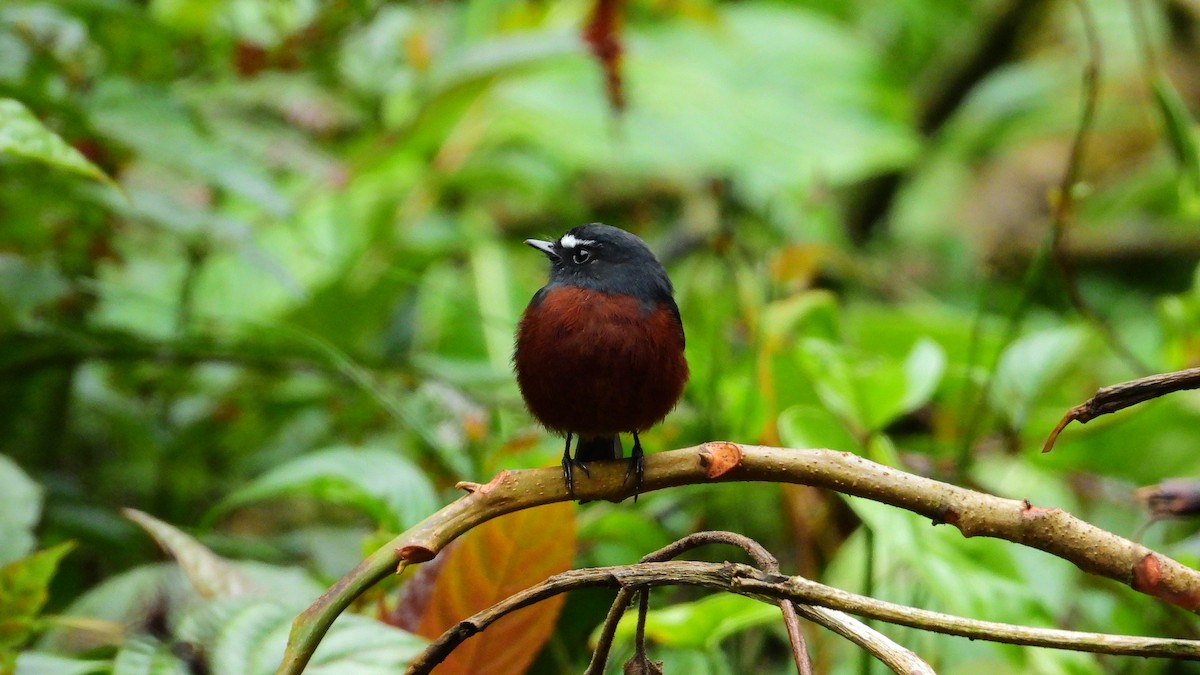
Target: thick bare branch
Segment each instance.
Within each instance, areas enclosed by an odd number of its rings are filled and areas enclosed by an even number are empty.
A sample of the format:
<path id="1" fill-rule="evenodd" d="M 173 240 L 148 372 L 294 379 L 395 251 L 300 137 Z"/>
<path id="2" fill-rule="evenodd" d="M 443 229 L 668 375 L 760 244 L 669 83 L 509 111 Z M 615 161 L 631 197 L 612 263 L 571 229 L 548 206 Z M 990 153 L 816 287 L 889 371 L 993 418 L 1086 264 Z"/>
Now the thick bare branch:
<path id="1" fill-rule="evenodd" d="M 1079 520 L 1056 508 L 1035 507 L 1027 502 L 988 495 L 883 466 L 849 453 L 817 449 L 785 449 L 714 442 L 686 449 L 647 456 L 643 492 L 688 484 L 727 481 L 787 482 L 821 487 L 893 505 L 958 528 L 966 536 L 989 536 L 1027 545 L 1066 559 L 1087 572 L 1120 581 L 1140 591 L 1195 612 L 1200 606 L 1200 572 L 1126 539 Z M 471 485 L 472 492 L 440 510 L 364 560 L 296 619 L 279 673 L 299 674 L 334 619 L 359 595 L 400 566 L 430 560 L 451 541 L 474 526 L 505 513 L 572 498 L 567 494 L 558 467 L 501 473 L 485 485 Z M 590 476 L 577 481 L 576 498 L 620 500 L 632 496 L 631 486 L 625 484 L 625 462 L 593 463 Z"/>

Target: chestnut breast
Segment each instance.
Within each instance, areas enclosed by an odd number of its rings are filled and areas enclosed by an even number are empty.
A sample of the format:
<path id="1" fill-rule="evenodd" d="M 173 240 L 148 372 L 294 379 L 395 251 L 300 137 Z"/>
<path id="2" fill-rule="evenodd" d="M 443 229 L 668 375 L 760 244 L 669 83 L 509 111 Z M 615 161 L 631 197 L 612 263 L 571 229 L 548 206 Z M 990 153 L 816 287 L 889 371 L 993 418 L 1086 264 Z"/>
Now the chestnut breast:
<path id="1" fill-rule="evenodd" d="M 684 353 L 684 334 L 676 310 L 664 303 L 648 306 L 635 297 L 567 286 L 547 287 L 525 311 L 518 328 L 515 364 L 518 383 L 530 412 L 551 431 L 589 436 L 644 431 L 665 417 L 677 403 L 689 375 Z"/>

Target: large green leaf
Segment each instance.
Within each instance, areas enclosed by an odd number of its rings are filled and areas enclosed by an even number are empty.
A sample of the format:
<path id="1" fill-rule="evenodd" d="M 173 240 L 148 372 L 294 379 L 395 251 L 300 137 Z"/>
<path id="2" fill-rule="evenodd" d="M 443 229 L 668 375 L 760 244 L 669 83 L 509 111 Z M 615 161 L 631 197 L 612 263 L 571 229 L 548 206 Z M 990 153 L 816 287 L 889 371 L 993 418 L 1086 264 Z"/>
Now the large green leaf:
<path id="1" fill-rule="evenodd" d="M 440 505 L 427 477 L 416 465 L 394 451 L 377 448 L 334 447 L 300 457 L 270 471 L 227 497 L 214 512 L 218 515 L 238 507 L 261 501 L 293 497 L 302 497 L 351 506 L 361 510 L 389 529 L 402 530 L 426 517 Z"/>
<path id="2" fill-rule="evenodd" d="M 293 617 L 323 591 L 324 587 L 299 569 L 285 568 L 254 562 L 229 563 L 255 590 L 258 595 L 217 595 L 206 602 L 176 563 L 164 563 L 139 567 L 108 579 L 89 590 L 61 613 L 70 619 L 46 632 L 38 646 L 47 651 L 83 652 L 111 643 L 125 633 L 142 631 L 148 617 L 160 616 L 173 626 L 180 637 L 206 644 L 214 640 L 229 611 L 269 598 Z M 208 583 L 221 583 L 219 578 Z"/>
<path id="3" fill-rule="evenodd" d="M 186 108 L 162 89 L 109 79 L 95 94 L 91 102 L 92 122 L 108 136 L 132 148 L 142 157 L 163 166 L 201 178 L 235 195 L 240 196 L 275 216 L 286 216 L 291 210 L 290 201 L 279 189 L 270 175 L 258 163 L 228 147 L 219 144 L 204 134 Z"/>
<path id="4" fill-rule="evenodd" d="M 179 624 L 179 637 L 202 646 L 208 656 L 211 672 L 253 675 L 274 673 L 282 657 L 295 612 L 272 598 L 226 598 L 206 603 L 190 611 Z M 383 674 L 399 672 L 427 644 L 422 638 L 359 615 L 344 615 L 335 622 L 315 653 L 305 672 L 332 675 L 339 673 Z"/>
<path id="5" fill-rule="evenodd" d="M 379 673 L 383 675 L 392 673 L 403 667 L 425 648 L 427 642 L 419 637 L 360 615 L 344 615 L 334 623 L 329 633 L 323 640 L 306 671 L 315 675 L 337 675 L 344 672 Z M 287 632 L 281 630 L 277 635 L 281 645 Z M 289 629 L 292 617 L 288 616 L 284 628 Z"/>
<path id="6" fill-rule="evenodd" d="M 925 339 L 919 340 L 902 362 L 878 355 L 856 353 L 824 340 L 808 339 L 801 344 L 799 356 L 823 404 L 841 419 L 853 424 L 861 431 L 879 431 L 899 417 L 925 404 L 932 397 L 944 372 L 945 355 L 935 342 Z"/>
<path id="7" fill-rule="evenodd" d="M 290 625 L 290 620 L 294 617 L 290 611 L 269 600 L 259 600 L 249 603 L 224 617 L 217 631 L 207 643 L 211 656 L 211 666 L 215 672 L 240 672 L 249 675 L 257 673 L 270 674 L 282 659 L 283 647 L 279 640 L 281 629 Z"/>
<path id="8" fill-rule="evenodd" d="M 907 125 L 902 93 L 886 78 L 882 67 L 854 33 L 813 13 L 758 2 L 719 6 L 711 28 L 672 21 L 633 33 L 636 46 L 624 60 L 629 109 L 619 118 L 619 134 L 610 133 L 611 116 L 594 73 L 595 65 L 583 59 L 562 59 L 555 67 L 505 79 L 488 101 L 495 121 L 489 132 L 497 144 L 515 141 L 529 144 L 579 170 L 612 172 L 620 176 L 682 180 L 714 175 L 732 175 L 739 192 L 758 204 L 791 211 L 814 180 L 837 185 L 912 161 L 919 147 L 916 136 Z"/>
<path id="9" fill-rule="evenodd" d="M 860 451 L 860 443 L 847 430 L 842 422 L 827 409 L 821 406 L 803 404 L 790 407 L 781 413 L 778 420 L 778 426 L 781 440 L 785 446 L 793 448 L 824 448 L 846 452 L 851 451 Z"/>
<path id="10" fill-rule="evenodd" d="M 99 168 L 85 158 L 81 153 L 44 125 L 19 101 L 8 98 L 0 98 L 0 155 L 10 155 L 42 163 L 63 170 L 83 175 L 116 187 L 115 183 Z"/>
<path id="11" fill-rule="evenodd" d="M 42 504 L 42 489 L 29 478 L 13 460 L 4 455 L 0 455 L 0 564 L 9 562 L 27 554 L 33 549 L 34 539 L 32 531 L 41 514 Z"/>
<path id="12" fill-rule="evenodd" d="M 997 366 L 991 393 L 993 405 L 1006 416 L 1010 424 L 1019 429 L 1023 426 L 1031 409 L 1069 369 L 1081 355 L 1087 343 L 1087 334 L 1077 328 L 1061 327 L 1029 333 L 1010 344 L 1003 352 Z"/>

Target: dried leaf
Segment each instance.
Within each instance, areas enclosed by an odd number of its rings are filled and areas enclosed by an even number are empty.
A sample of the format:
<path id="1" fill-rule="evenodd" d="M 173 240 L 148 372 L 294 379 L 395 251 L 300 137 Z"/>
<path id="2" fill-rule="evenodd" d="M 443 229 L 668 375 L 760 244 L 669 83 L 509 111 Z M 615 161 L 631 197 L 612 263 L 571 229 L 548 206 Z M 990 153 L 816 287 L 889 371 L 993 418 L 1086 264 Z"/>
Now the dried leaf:
<path id="1" fill-rule="evenodd" d="M 128 508 L 121 510 L 125 516 L 139 525 L 152 536 L 161 547 L 175 559 L 197 593 L 202 597 L 238 597 L 252 594 L 256 591 L 254 583 L 240 570 L 229 561 L 217 555 L 193 537 L 173 526 L 135 509 Z"/>
<path id="2" fill-rule="evenodd" d="M 437 575 L 416 633 L 434 639 L 451 626 L 498 601 L 571 567 L 576 549 L 574 506 L 568 503 L 559 503 L 514 513 L 492 520 L 466 534 L 451 548 L 440 555 L 448 557 Z M 526 670 L 551 634 L 565 598 L 560 595 L 506 616 L 459 647 L 438 669 L 439 674 L 463 673 L 518 674 Z"/>

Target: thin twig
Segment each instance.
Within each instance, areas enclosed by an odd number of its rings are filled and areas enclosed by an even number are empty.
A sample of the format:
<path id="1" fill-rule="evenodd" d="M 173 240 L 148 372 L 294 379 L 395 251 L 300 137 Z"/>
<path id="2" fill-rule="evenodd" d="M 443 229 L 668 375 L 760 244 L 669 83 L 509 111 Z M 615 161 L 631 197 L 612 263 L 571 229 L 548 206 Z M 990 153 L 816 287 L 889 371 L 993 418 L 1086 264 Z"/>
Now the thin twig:
<path id="1" fill-rule="evenodd" d="M 932 667 L 915 653 L 899 644 L 863 622 L 841 611 L 799 603 L 791 602 L 801 616 L 827 628 L 861 648 L 865 654 L 872 654 L 898 675 L 937 675 Z"/>
<path id="2" fill-rule="evenodd" d="M 721 531 L 705 531 L 691 534 L 641 558 L 640 563 L 659 562 L 673 559 L 688 551 L 701 546 L 715 544 L 732 546 L 742 549 L 760 569 L 770 573 L 779 573 L 778 560 L 762 545 L 750 538 L 733 532 Z M 605 671 L 609 654 L 617 626 L 632 596 L 632 590 L 622 589 L 613 603 L 597 640 L 597 646 L 584 675 L 600 675 Z M 799 675 L 812 675 L 812 668 L 806 644 L 799 626 L 795 607 L 789 602 L 781 602 L 780 605 Z M 645 607 L 645 590 L 639 610 Z"/>
<path id="3" fill-rule="evenodd" d="M 621 588 L 611 606 L 598 636 L 596 646 L 584 675 L 603 675 L 615 636 L 617 627 L 635 591 L 628 588 Z"/>
<path id="4" fill-rule="evenodd" d="M 1080 179 L 1084 154 L 1094 125 L 1095 112 L 1098 104 L 1100 75 L 1103 61 L 1098 29 L 1086 0 L 1076 0 L 1088 50 L 1088 60 L 1083 73 L 1083 99 L 1079 120 L 1070 149 L 1067 165 L 1052 208 L 1052 252 L 1069 300 L 1076 311 L 1097 329 L 1114 353 L 1124 361 L 1136 373 L 1146 373 L 1152 370 L 1125 344 L 1108 321 L 1084 298 L 1075 278 L 1070 254 L 1066 246 L 1066 239 L 1075 215 L 1075 191 Z"/>
<path id="5" fill-rule="evenodd" d="M 1057 438 L 1063 429 L 1073 420 L 1085 424 L 1097 417 L 1116 412 L 1134 405 L 1178 391 L 1200 389 L 1200 367 L 1167 373 L 1157 374 L 1101 388 L 1088 400 L 1070 409 L 1051 432 L 1043 446 L 1043 453 L 1052 450 Z"/>
<path id="6" fill-rule="evenodd" d="M 1078 288 L 1066 242 L 1070 226 L 1074 219 L 1076 186 L 1079 182 L 1086 145 L 1092 131 L 1099 95 L 1102 53 L 1094 17 L 1085 0 L 1076 0 L 1088 50 L 1088 59 L 1082 75 L 1083 95 L 1079 117 L 1061 182 L 1051 203 L 1051 227 L 1047 254 L 1043 248 L 1039 247 L 1025 275 L 1017 302 L 1010 315 L 1004 335 L 1003 344 L 1011 344 L 1032 301 L 1037 283 L 1043 276 L 1048 259 L 1052 259 L 1059 271 L 1068 300 L 1076 310 L 1097 329 L 1111 349 L 1136 372 L 1142 373 L 1151 371 L 1120 339 L 1108 322 L 1091 307 Z M 962 417 L 967 420 L 958 453 L 958 471 L 963 475 L 972 456 L 971 452 L 984 412 L 1002 350 L 998 350 L 991 360 L 988 378 L 969 402 L 964 395 Z M 974 363 L 974 353 L 981 339 L 983 298 L 987 291 L 986 286 L 980 286 L 980 313 L 972 328 L 969 363 Z"/>
<path id="7" fill-rule="evenodd" d="M 649 588 L 643 588 L 639 596 L 638 616 L 635 633 L 635 658 L 647 659 L 646 652 L 645 629 L 648 614 L 649 598 Z"/>

